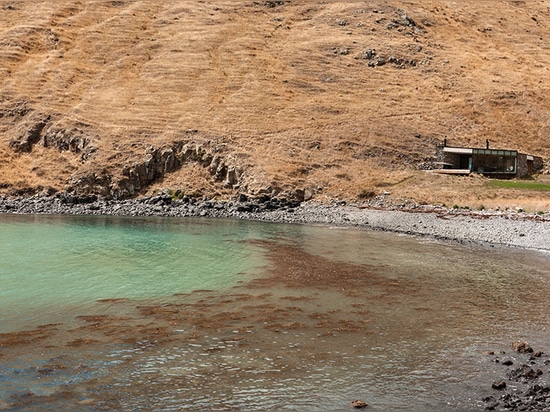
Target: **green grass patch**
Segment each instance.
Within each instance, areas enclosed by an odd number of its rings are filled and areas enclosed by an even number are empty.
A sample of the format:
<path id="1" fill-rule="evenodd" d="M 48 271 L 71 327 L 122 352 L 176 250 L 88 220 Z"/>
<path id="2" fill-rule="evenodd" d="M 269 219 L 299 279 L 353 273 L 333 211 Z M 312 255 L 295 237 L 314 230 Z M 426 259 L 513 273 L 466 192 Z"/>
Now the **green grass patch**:
<path id="1" fill-rule="evenodd" d="M 550 184 L 546 183 L 531 181 L 502 180 L 492 180 L 488 183 L 491 186 L 510 189 L 520 189 L 524 190 L 545 191 L 550 191 Z"/>

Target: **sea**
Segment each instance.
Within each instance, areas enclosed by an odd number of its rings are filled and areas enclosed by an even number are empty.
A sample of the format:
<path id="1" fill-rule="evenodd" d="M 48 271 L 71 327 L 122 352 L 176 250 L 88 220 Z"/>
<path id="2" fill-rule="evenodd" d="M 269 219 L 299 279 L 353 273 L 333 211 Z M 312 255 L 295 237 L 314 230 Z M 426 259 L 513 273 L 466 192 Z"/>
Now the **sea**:
<path id="1" fill-rule="evenodd" d="M 550 352 L 550 298 L 550 255 L 545 252 L 499 247 L 468 245 L 355 228 L 258 222 L 233 219 L 27 215 L 1 214 L 0 219 L 0 411 L 349 411 L 355 399 L 367 403 L 369 411 L 467 411 L 484 410 L 483 398 L 495 393 L 490 384 L 502 378 L 505 370 L 497 358 L 513 357 L 511 342 L 525 340 L 536 350 Z"/>

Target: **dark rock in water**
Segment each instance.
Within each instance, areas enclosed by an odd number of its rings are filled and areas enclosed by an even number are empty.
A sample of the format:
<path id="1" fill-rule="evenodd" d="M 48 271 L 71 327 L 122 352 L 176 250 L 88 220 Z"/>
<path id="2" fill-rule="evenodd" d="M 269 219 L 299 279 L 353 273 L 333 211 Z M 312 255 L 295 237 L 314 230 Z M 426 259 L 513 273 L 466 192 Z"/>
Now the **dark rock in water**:
<path id="1" fill-rule="evenodd" d="M 358 400 L 355 400 L 351 402 L 351 406 L 357 409 L 361 409 L 367 407 L 368 405 L 366 402 Z"/>
<path id="2" fill-rule="evenodd" d="M 501 397 L 502 406 L 505 410 L 518 411 L 546 411 L 550 410 L 550 387 L 546 386 L 534 385 L 524 392 L 508 393 Z"/>
<path id="3" fill-rule="evenodd" d="M 508 378 L 513 381 L 531 380 L 536 378 L 543 374 L 541 369 L 534 370 L 534 369 L 527 365 L 522 365 L 520 368 L 513 370 L 507 374 Z"/>
<path id="4" fill-rule="evenodd" d="M 497 381 L 492 384 L 492 388 L 494 389 L 501 390 L 506 388 L 506 382 L 502 381 Z"/>
<path id="5" fill-rule="evenodd" d="M 512 347 L 514 351 L 521 353 L 532 353 L 533 351 L 532 347 L 527 343 L 529 342 L 521 341 L 517 341 L 512 343 Z"/>
<path id="6" fill-rule="evenodd" d="M 485 405 L 485 410 L 514 411 L 550 411 L 550 386 L 545 378 L 550 372 L 550 359 L 541 352 L 533 353 L 529 351 L 530 347 L 526 342 L 514 342 L 513 348 L 518 352 L 517 358 L 519 362 L 526 362 L 521 367 L 511 370 L 504 376 L 493 382 L 491 389 L 500 391 L 498 395 L 495 393 L 482 399 Z M 534 379 L 538 379 L 538 384 L 533 384 Z M 508 364 L 512 360 L 508 360 L 501 363 Z M 506 378 L 513 383 L 514 384 L 507 384 Z"/>
<path id="7" fill-rule="evenodd" d="M 485 408 L 485 410 L 495 410 L 499 403 L 497 400 L 495 400 L 494 396 L 490 396 L 485 398 L 484 397 L 483 402 L 487 405 Z"/>

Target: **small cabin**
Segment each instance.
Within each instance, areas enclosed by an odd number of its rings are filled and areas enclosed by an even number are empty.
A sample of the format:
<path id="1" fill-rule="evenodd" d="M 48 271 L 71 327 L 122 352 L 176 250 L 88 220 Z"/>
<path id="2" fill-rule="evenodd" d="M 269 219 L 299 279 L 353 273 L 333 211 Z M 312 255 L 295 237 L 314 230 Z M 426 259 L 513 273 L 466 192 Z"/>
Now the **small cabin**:
<path id="1" fill-rule="evenodd" d="M 488 140 L 485 148 L 472 148 L 447 146 L 445 138 L 443 146 L 437 146 L 436 153 L 438 160 L 436 164 L 440 167 L 433 172 L 448 174 L 464 174 L 477 173 L 496 178 L 506 178 L 523 177 L 531 175 L 540 171 L 543 167 L 543 161 L 541 157 L 520 153 L 516 150 L 490 149 Z"/>

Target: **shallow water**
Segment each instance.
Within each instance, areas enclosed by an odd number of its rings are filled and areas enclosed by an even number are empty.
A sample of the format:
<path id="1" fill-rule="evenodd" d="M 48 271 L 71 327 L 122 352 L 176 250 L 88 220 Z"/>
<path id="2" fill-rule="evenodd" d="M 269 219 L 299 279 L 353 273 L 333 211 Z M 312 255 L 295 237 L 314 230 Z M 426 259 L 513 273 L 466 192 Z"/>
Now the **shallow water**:
<path id="1" fill-rule="evenodd" d="M 482 397 L 491 392 L 490 384 L 502 374 L 502 368 L 482 353 L 488 350 L 507 350 L 513 340 L 526 339 L 537 349 L 549 351 L 548 318 L 550 304 L 544 292 L 550 285 L 550 255 L 520 250 L 469 247 L 404 236 L 353 229 L 203 219 L 23 216 L 3 215 L 0 224 L 0 410 L 349 410 L 352 399 L 368 401 L 370 410 L 483 410 Z"/>
<path id="2" fill-rule="evenodd" d="M 206 222 L 151 218 L 147 219 L 119 218 L 35 216 L 4 216 L 1 220 L 0 242 L 1 246 L 0 332 L 16 330 L 44 321 L 40 316 L 46 308 L 49 322 L 54 322 L 56 318 L 49 318 L 54 312 L 62 312 L 100 299 L 117 298 L 147 298 L 189 292 L 196 289 L 222 289 L 231 287 L 248 272 L 263 263 L 261 255 L 253 246 L 239 241 L 248 238 L 247 228 L 227 221 L 222 224 Z"/>

